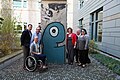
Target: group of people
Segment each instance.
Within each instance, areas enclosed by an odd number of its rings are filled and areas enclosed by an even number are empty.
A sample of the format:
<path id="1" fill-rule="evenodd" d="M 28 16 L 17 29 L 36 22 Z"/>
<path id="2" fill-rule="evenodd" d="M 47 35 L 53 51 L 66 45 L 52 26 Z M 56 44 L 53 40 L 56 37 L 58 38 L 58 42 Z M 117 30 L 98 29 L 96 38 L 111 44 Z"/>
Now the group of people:
<path id="1" fill-rule="evenodd" d="M 31 25 L 33 24 L 29 24 L 27 29 L 23 31 L 20 39 L 21 41 L 21 45 L 23 50 L 24 56 L 24 60 L 23 69 L 27 69 L 25 67 L 25 59 L 30 55 L 32 55 L 36 57 L 37 58 L 41 59 L 43 63 L 43 68 L 46 68 L 45 59 L 46 59 L 46 55 L 41 53 L 43 52 L 42 51 L 40 45 L 41 47 L 41 31 L 40 33 L 41 27 L 39 26 L 37 27 L 35 33 L 32 34 L 31 31 L 33 26 Z"/>
<path id="2" fill-rule="evenodd" d="M 88 46 L 89 40 L 89 36 L 88 38 L 87 31 L 85 29 L 77 30 L 77 31 L 76 35 L 74 32 L 73 34 L 73 30 L 72 28 L 68 28 L 67 31 L 68 32 L 66 40 L 67 52 L 68 64 L 72 65 L 74 61 L 74 55 L 76 58 L 75 57 L 76 61 L 77 64 L 78 62 L 78 66 L 80 66 L 85 67 L 87 63 L 89 64 L 91 62 L 88 56 L 88 52 L 89 48 Z M 41 43 L 41 36 L 42 38 L 41 31 L 40 33 L 41 27 L 39 26 L 37 27 L 35 33 L 32 34 L 31 31 L 33 26 L 31 25 L 33 24 L 29 24 L 27 29 L 22 32 L 21 39 L 21 45 L 23 50 L 24 56 L 24 61 L 23 68 L 26 69 L 25 66 L 25 59 L 30 55 L 32 55 L 42 60 L 44 66 L 42 67 L 45 68 L 47 67 L 45 63 L 46 55 L 44 54 L 42 54 Z"/>
<path id="3" fill-rule="evenodd" d="M 66 42 L 67 50 L 67 54 L 68 64 L 73 65 L 74 59 L 74 55 L 76 60 L 75 62 L 79 64 L 77 65 L 80 66 L 84 68 L 85 66 L 86 68 L 86 64 L 92 63 L 91 62 L 88 56 L 89 47 L 88 43 L 89 45 L 89 35 L 88 37 L 86 29 L 78 29 L 76 33 L 77 34 L 73 33 L 73 29 L 72 28 L 68 28 L 67 31 L 68 32 Z"/>

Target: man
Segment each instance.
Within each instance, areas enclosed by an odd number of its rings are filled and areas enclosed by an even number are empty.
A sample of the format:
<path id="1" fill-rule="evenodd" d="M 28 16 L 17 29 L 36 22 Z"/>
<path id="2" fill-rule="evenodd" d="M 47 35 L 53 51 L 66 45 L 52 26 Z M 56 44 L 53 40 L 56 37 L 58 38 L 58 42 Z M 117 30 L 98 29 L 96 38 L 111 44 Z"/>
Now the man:
<path id="1" fill-rule="evenodd" d="M 79 60 L 78 56 L 79 58 L 78 51 L 77 45 L 78 39 L 78 38 L 80 35 L 81 30 L 79 29 L 77 29 L 76 36 L 77 40 L 76 41 L 76 46 L 74 50 L 75 52 L 75 57 L 76 61 L 74 62 L 79 63 L 79 61 L 78 58 Z"/>
<path id="2" fill-rule="evenodd" d="M 32 24 L 29 24 L 28 27 L 28 29 L 27 29 L 22 32 L 21 39 L 21 45 L 23 50 L 24 56 L 24 62 L 23 67 L 25 70 L 25 59 L 29 56 L 30 46 L 30 42 L 32 34 L 31 32 L 32 28 Z"/>
<path id="3" fill-rule="evenodd" d="M 36 37 L 35 35 L 34 40 L 31 44 L 30 47 L 30 52 L 38 61 L 39 59 L 42 60 L 43 64 L 43 68 L 47 68 L 45 64 L 46 55 L 42 54 L 42 50 L 38 48 L 40 47 L 38 41 L 39 40 L 37 35 Z"/>
<path id="4" fill-rule="evenodd" d="M 41 38 L 41 31 L 40 33 L 41 27 L 39 25 L 36 29 L 36 31 L 37 32 L 33 33 L 31 40 L 31 44 L 34 40 L 34 37 L 37 36 L 38 36 L 38 42 L 40 46 Z"/>

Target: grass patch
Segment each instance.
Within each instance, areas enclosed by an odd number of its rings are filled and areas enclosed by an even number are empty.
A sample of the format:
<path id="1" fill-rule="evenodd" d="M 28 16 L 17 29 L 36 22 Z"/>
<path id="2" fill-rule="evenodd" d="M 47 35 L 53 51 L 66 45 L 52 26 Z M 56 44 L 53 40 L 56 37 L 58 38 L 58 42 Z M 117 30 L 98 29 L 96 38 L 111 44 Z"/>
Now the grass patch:
<path id="1" fill-rule="evenodd" d="M 114 72 L 118 74 L 119 76 L 120 74 L 120 61 L 116 60 L 112 58 L 99 53 L 95 54 L 91 54 L 91 57 L 93 57 L 103 64 L 104 65 L 110 69 Z"/>

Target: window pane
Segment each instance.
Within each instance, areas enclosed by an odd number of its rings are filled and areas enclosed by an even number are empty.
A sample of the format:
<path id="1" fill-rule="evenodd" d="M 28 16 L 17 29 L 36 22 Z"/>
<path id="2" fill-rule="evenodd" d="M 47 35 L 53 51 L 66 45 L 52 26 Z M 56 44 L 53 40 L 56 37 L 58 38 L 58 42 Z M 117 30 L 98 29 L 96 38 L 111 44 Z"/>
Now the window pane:
<path id="1" fill-rule="evenodd" d="M 98 31 L 97 36 L 97 41 L 100 42 L 102 41 L 102 22 L 98 22 L 98 26 L 97 24 L 98 28 L 97 28 L 98 30 L 97 33 Z"/>
<path id="2" fill-rule="evenodd" d="M 41 2 L 38 1 L 38 9 L 42 8 L 41 7 Z"/>
<path id="3" fill-rule="evenodd" d="M 79 25 L 81 29 L 83 26 L 83 18 L 79 20 Z"/>
<path id="4" fill-rule="evenodd" d="M 16 8 L 21 8 L 22 2 L 21 0 L 13 0 L 13 7 Z"/>
<path id="5" fill-rule="evenodd" d="M 80 4 L 80 8 L 82 8 L 84 4 L 84 0 L 79 0 Z"/>
<path id="6" fill-rule="evenodd" d="M 94 27 L 94 23 L 92 23 L 91 30 L 91 40 L 93 40 L 93 35 Z"/>
<path id="7" fill-rule="evenodd" d="M 103 11 L 99 11 L 101 12 L 98 12 L 98 21 L 104 20 L 103 19 Z"/>
<path id="8" fill-rule="evenodd" d="M 23 3 L 23 8 L 27 8 L 27 0 L 24 0 Z"/>

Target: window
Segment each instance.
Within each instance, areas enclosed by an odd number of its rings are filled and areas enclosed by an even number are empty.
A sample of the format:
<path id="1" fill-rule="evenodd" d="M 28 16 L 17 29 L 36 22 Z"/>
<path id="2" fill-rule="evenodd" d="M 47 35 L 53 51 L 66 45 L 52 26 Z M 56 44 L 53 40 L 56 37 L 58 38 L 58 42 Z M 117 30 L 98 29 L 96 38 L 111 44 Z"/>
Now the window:
<path id="1" fill-rule="evenodd" d="M 78 9 L 81 9 L 84 5 L 85 3 L 89 1 L 90 0 L 78 0 Z"/>
<path id="2" fill-rule="evenodd" d="M 13 0 L 13 7 L 16 8 L 21 8 L 22 2 L 22 0 Z"/>
<path id="3" fill-rule="evenodd" d="M 27 8 L 27 0 L 23 0 L 23 8 Z"/>
<path id="4" fill-rule="evenodd" d="M 96 12 L 91 13 L 91 39 L 93 39 L 97 42 L 102 42 L 102 29 L 103 23 L 102 25 L 103 19 L 103 8 L 101 8 L 95 11 Z"/>
<path id="5" fill-rule="evenodd" d="M 79 27 L 82 28 L 83 28 L 83 18 L 79 20 Z"/>
<path id="6" fill-rule="evenodd" d="M 85 0 L 79 0 L 80 9 L 83 7 L 84 1 Z"/>
<path id="7" fill-rule="evenodd" d="M 13 8 L 27 8 L 27 0 L 13 0 Z"/>
<path id="8" fill-rule="evenodd" d="M 42 2 L 38 1 L 38 9 L 42 8 L 41 7 L 41 3 Z"/>

